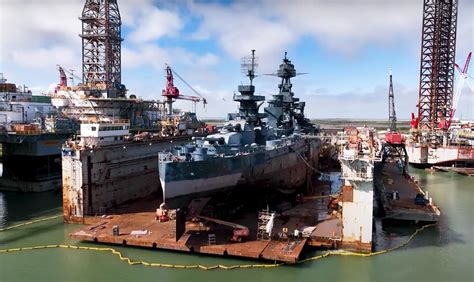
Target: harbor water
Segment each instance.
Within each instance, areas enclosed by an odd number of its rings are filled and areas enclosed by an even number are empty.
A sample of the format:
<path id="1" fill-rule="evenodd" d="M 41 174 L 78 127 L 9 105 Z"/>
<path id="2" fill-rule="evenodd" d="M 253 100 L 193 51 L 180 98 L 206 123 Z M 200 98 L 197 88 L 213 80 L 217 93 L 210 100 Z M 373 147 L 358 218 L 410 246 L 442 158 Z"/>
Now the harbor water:
<path id="1" fill-rule="evenodd" d="M 474 178 L 451 173 L 441 173 L 429 174 L 422 170 L 411 168 L 411 173 L 429 192 L 441 210 L 442 216 L 439 223 L 422 231 L 405 247 L 385 254 L 369 257 L 331 256 L 297 265 L 268 268 L 226 270 L 175 269 L 154 267 L 139 265 L 130 265 L 108 252 L 67 249 L 47 249 L 5 253 L 0 253 L 0 281 L 474 281 Z M 9 226 L 61 213 L 61 193 L 57 191 L 37 194 L 5 193 L 0 192 L 0 229 Z M 80 225 L 63 224 L 61 217 L 51 220 L 0 232 L 0 249 L 55 244 L 63 244 L 83 246 L 105 246 L 71 240 L 68 236 L 69 232 L 79 229 Z M 262 264 L 257 261 L 199 255 L 167 251 L 111 246 L 133 260 L 185 265 L 197 264 L 209 266 L 213 265 Z M 405 242 L 418 226 L 387 226 L 377 221 L 374 241 L 376 250 L 386 249 Z M 321 252 L 306 253 L 306 256 L 321 254 Z"/>

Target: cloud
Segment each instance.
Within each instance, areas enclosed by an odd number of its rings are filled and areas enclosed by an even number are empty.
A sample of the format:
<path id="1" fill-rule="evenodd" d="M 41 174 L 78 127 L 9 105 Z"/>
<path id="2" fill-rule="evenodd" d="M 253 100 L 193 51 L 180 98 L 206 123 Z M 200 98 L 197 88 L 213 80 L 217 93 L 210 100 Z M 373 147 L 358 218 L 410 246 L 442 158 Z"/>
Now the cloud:
<path id="1" fill-rule="evenodd" d="M 326 117 L 386 117 L 386 90 L 384 86 L 372 87 L 370 80 L 380 82 L 380 69 L 372 69 L 368 66 L 388 64 L 395 60 L 406 61 L 407 72 L 419 68 L 419 58 L 422 10 L 422 1 L 404 0 L 397 1 L 379 0 L 361 0 L 356 2 L 347 0 L 297 0 L 293 1 L 273 0 L 221 2 L 190 1 L 120 0 L 119 4 L 123 26 L 122 62 L 123 80 L 133 93 L 143 97 L 158 98 L 162 88 L 163 63 L 172 64 L 187 81 L 204 92 L 210 101 L 205 116 L 221 116 L 237 107 L 231 98 L 237 84 L 246 79 L 239 76 L 238 57 L 249 55 L 251 49 L 257 49 L 261 72 L 272 71 L 280 61 L 283 51 L 289 50 L 299 70 L 318 74 L 295 83 L 295 93 L 307 102 L 309 116 Z M 56 63 L 75 69 L 79 75 L 81 59 L 81 24 L 79 19 L 85 0 L 44 0 L 40 1 L 22 0 L 0 0 L 0 65 L 10 80 L 33 85 L 46 85 L 57 80 Z M 468 51 L 473 49 L 473 2 L 466 0 L 459 0 L 457 46 L 457 62 L 462 64 Z M 416 73 L 410 82 L 407 75 L 396 89 L 397 108 L 402 119 L 412 111 L 418 95 Z M 473 115 L 473 92 L 467 89 L 463 94 L 458 113 Z M 278 89 L 276 80 L 259 77 L 257 94 L 275 93 Z M 347 58 L 365 66 L 363 70 L 358 70 L 343 61 Z"/>
<path id="2" fill-rule="evenodd" d="M 385 47 L 409 45 L 419 41 L 422 23 L 423 1 L 403 0 L 399 1 L 383 0 L 364 0 L 355 2 L 351 0 L 338 0 L 334 1 L 320 0 L 295 0 L 290 2 L 282 0 L 263 0 L 259 1 L 237 1 L 232 4 L 204 4 L 191 2 L 188 7 L 193 14 L 200 15 L 202 22 L 198 30 L 192 35 L 195 40 L 204 40 L 210 38 L 216 38 L 222 48 L 231 56 L 239 57 L 254 48 L 264 53 L 274 53 L 308 36 L 313 38 L 329 52 L 350 55 L 355 55 L 365 47 L 374 46 Z M 472 34 L 473 30 L 472 13 L 474 5 L 471 1 L 461 0 L 459 12 L 458 33 L 464 39 L 457 48 L 466 51 L 465 45 L 473 46 Z"/>
<path id="3" fill-rule="evenodd" d="M 15 50 L 11 52 L 12 57 L 11 58 L 17 63 L 24 67 L 28 68 L 41 69 L 50 68 L 55 69 L 56 64 L 70 67 L 75 66 L 80 66 L 76 58 L 80 55 L 74 49 L 65 47 L 58 46 L 54 46 L 49 48 L 41 48 L 26 50 L 17 51 Z"/>
<path id="4" fill-rule="evenodd" d="M 153 6 L 146 9 L 141 9 L 136 16 L 137 19 L 130 25 L 134 28 L 129 37 L 132 42 L 144 42 L 156 40 L 164 36 L 176 36 L 184 25 L 179 15 L 173 12 L 165 10 L 161 10 Z"/>
<path id="5" fill-rule="evenodd" d="M 4 64 L 11 63 L 17 63 L 29 67 L 33 63 L 22 60 L 26 57 L 20 53 L 25 52 L 30 54 L 43 52 L 57 48 L 63 49 L 68 48 L 79 50 L 80 38 L 77 36 L 81 28 L 81 24 L 77 18 L 82 10 L 83 1 L 79 0 L 63 1 L 60 6 L 56 1 L 34 1 L 20 0 L 18 1 L 2 1 L 0 15 L 0 63 Z M 36 61 L 41 58 L 35 58 Z"/>
<path id="6" fill-rule="evenodd" d="M 210 53 L 206 53 L 202 55 L 187 51 L 188 50 L 179 47 L 173 48 L 162 48 L 155 44 L 142 44 L 133 48 L 124 47 L 122 50 L 122 63 L 124 68 L 137 68 L 145 66 L 151 66 L 157 69 L 162 69 L 165 63 L 170 64 L 175 64 L 193 65 L 197 67 L 204 67 L 217 64 L 220 59 L 214 54 Z"/>
<path id="7" fill-rule="evenodd" d="M 193 37 L 197 39 L 204 39 L 215 36 L 222 48 L 231 56 L 238 57 L 254 48 L 265 54 L 278 52 L 289 45 L 294 44 L 304 36 L 311 36 L 328 50 L 344 53 L 357 53 L 361 48 L 373 43 L 386 45 L 391 44 L 399 44 L 399 40 L 407 40 L 414 36 L 418 36 L 421 23 L 422 2 L 407 0 L 394 2 L 389 0 L 377 1 L 368 0 L 360 1 L 356 4 L 352 1 L 298 0 L 290 2 L 281 0 L 265 0 L 261 1 L 237 1 L 231 5 L 221 4 L 210 4 L 190 3 L 190 10 L 202 17 L 202 24 Z"/>
<path id="8" fill-rule="evenodd" d="M 250 50 L 256 49 L 264 68 L 268 67 L 267 62 L 271 62 L 280 57 L 283 51 L 290 45 L 294 44 L 298 38 L 299 34 L 292 31 L 290 27 L 277 19 L 272 19 L 270 15 L 266 12 L 266 7 L 259 2 L 253 4 L 248 1 L 237 1 L 231 5 L 217 4 L 204 4 L 191 2 L 188 7 L 193 15 L 197 15 L 201 20 L 199 27 L 192 35 L 191 38 L 197 40 L 215 39 L 220 47 L 229 55 L 234 58 L 238 58 L 250 55 Z"/>

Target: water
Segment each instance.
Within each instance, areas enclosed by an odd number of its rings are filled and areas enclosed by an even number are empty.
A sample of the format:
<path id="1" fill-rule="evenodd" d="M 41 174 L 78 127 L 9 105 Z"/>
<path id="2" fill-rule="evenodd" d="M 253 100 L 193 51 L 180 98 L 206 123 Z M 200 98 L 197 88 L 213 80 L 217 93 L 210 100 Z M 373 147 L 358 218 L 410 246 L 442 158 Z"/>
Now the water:
<path id="1" fill-rule="evenodd" d="M 130 266 L 109 253 L 66 249 L 52 249 L 0 254 L 0 281 L 96 281 L 100 280 L 129 281 L 251 281 L 259 280 L 276 281 L 474 281 L 474 178 L 447 173 L 428 174 L 421 170 L 411 169 L 412 173 L 430 193 L 442 211 L 442 217 L 438 225 L 423 231 L 405 248 L 383 255 L 365 258 L 359 257 L 331 257 L 295 266 L 287 266 L 269 269 L 216 270 L 212 271 L 196 270 L 165 269 L 142 266 Z M 61 195 L 57 192 L 36 194 L 0 193 L 0 228 L 33 218 L 61 213 Z M 54 220 L 0 233 L 0 249 L 18 247 L 60 243 L 94 246 L 94 244 L 77 242 L 68 238 L 68 233 L 79 228 L 81 225 L 64 225 L 60 219 Z M 117 247 L 126 255 L 133 259 L 154 262 L 213 265 L 218 264 L 247 264 L 260 262 L 237 259 L 194 255 L 165 251 Z M 403 242 L 415 230 L 415 226 L 401 227 L 393 227 L 382 230 L 381 224 L 377 223 L 378 229 L 375 244 L 379 250 Z"/>

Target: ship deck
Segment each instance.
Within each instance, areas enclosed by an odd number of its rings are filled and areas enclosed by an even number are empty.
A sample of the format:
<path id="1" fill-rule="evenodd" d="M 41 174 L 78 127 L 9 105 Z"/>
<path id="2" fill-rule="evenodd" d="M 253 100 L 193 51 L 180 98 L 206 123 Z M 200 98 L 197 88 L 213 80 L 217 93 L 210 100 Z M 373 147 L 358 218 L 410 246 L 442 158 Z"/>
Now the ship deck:
<path id="1" fill-rule="evenodd" d="M 415 204 L 415 198 L 417 194 L 424 194 L 424 193 L 416 182 L 412 178 L 403 176 L 396 165 L 392 163 L 386 163 L 384 166 L 381 174 L 383 185 L 380 190 L 382 203 L 386 214 L 385 218 L 400 220 L 434 222 L 438 221 L 441 213 L 434 203 L 422 205 Z M 393 199 L 392 195 L 396 190 L 399 196 L 397 199 Z"/>

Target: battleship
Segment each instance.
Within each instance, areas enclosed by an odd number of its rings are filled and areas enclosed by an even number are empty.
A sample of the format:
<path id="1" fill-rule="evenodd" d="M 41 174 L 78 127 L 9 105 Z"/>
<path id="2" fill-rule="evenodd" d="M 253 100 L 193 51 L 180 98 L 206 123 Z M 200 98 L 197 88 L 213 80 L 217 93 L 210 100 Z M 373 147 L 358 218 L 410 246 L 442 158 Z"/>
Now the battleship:
<path id="1" fill-rule="evenodd" d="M 307 181 L 313 167 L 317 165 L 320 146 L 320 140 L 312 137 L 319 131 L 318 127 L 310 123 L 304 116 L 305 103 L 294 97 L 292 90 L 291 78 L 296 76 L 295 68 L 286 55 L 276 74 L 281 80 L 278 93 L 269 101 L 264 113 L 260 113 L 259 109 L 265 99 L 264 96 L 254 95 L 255 89 L 254 83 L 256 62 L 255 50 L 252 50 L 252 56 L 243 59 L 243 66 L 250 83 L 238 86 L 238 94 L 234 94 L 233 100 L 240 104 L 238 113 L 228 115 L 228 121 L 219 132 L 202 138 L 195 138 L 193 143 L 175 147 L 172 151 L 159 153 L 159 175 L 165 205 L 170 208 L 186 207 L 191 199 L 208 195 L 239 186 L 246 186 L 276 189 L 289 193 L 293 192 Z"/>

